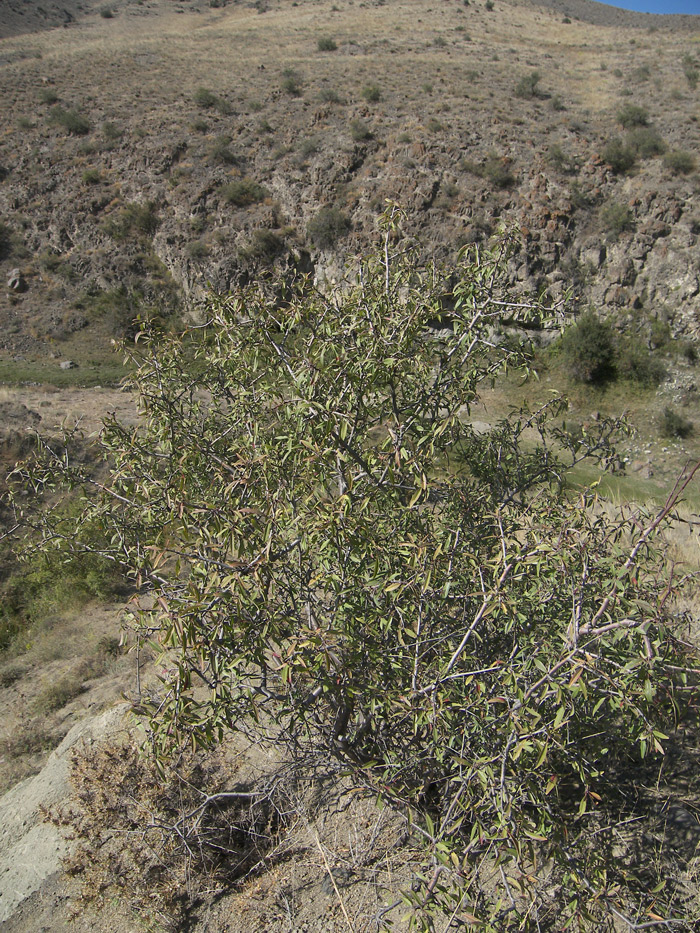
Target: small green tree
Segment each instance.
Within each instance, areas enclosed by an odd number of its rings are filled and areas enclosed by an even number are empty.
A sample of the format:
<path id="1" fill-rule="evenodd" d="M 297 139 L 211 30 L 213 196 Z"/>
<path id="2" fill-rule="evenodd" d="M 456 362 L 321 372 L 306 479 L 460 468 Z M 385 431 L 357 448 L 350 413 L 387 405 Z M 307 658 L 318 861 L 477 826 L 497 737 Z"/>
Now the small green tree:
<path id="1" fill-rule="evenodd" d="M 577 381 L 589 383 L 602 383 L 612 378 L 615 374 L 616 347 L 614 333 L 611 326 L 607 322 L 601 321 L 593 312 L 587 312 L 580 317 L 576 324 L 565 331 L 561 341 L 561 349 L 567 370 L 570 376 Z"/>
<path id="2" fill-rule="evenodd" d="M 658 753 L 683 696 L 684 655 L 669 629 L 668 581 L 660 579 L 652 538 L 663 517 L 604 522 L 589 492 L 573 498 L 561 493 L 564 472 L 586 455 L 609 456 L 611 424 L 573 434 L 557 427 L 562 401 L 511 417 L 484 434 L 472 430 L 469 414 L 483 384 L 519 359 L 514 349 L 493 344 L 493 329 L 502 318 L 544 327 L 551 313 L 539 301 L 512 296 L 505 276 L 512 240 L 502 236 L 487 249 L 470 248 L 449 273 L 419 266 L 398 234 L 399 213 L 385 214 L 383 243 L 352 280 L 325 297 L 303 280 L 274 295 L 258 284 L 210 301 L 208 326 L 171 343 L 140 341 L 132 351 L 144 421 L 136 428 L 109 419 L 99 441 L 112 466 L 110 479 L 97 483 L 47 445 L 37 463 L 18 472 L 36 495 L 52 491 L 60 478 L 85 489 L 84 513 L 76 523 L 104 528 L 103 556 L 128 569 L 135 586 L 149 598 L 133 615 L 140 637 L 159 640 L 164 653 L 162 685 L 152 704 L 152 744 L 159 758 L 174 747 L 209 745 L 236 728 L 331 762 L 406 814 L 433 867 L 406 895 L 420 928 L 430 930 L 437 915 L 491 931 L 586 929 L 612 930 L 619 917 L 667 913 L 656 862 L 637 875 L 621 854 L 617 826 L 629 822 L 629 782 L 641 757 Z M 34 513 L 31 498 L 16 497 L 50 549 L 79 552 L 88 545 L 54 530 L 51 511 Z"/>

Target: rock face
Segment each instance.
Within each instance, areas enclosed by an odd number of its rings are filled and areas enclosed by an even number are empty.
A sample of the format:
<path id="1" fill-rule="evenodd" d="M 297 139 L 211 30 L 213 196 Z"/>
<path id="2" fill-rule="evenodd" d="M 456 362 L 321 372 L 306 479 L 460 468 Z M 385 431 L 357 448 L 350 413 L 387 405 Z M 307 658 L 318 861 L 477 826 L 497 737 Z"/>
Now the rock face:
<path id="1" fill-rule="evenodd" d="M 37 775 L 17 785 L 0 799 L 0 924 L 4 924 L 13 914 L 21 902 L 39 889 L 46 879 L 61 870 L 61 860 L 68 854 L 69 844 L 57 827 L 45 819 L 46 810 L 61 803 L 70 793 L 69 771 L 72 750 L 80 743 L 91 743 L 106 739 L 125 729 L 124 720 L 126 705 L 108 710 L 95 718 L 76 724 L 52 754 L 43 770 Z"/>
<path id="2" fill-rule="evenodd" d="M 333 53 L 318 52 L 318 22 L 301 1 L 293 10 L 267 3 L 262 14 L 245 4 L 122 0 L 109 5 L 115 16 L 99 17 L 104 2 L 62 3 L 72 27 L 33 35 L 34 58 L 18 40 L 7 40 L 0 70 L 0 99 L 10 131 L 0 149 L 0 266 L 9 287 L 0 297 L 0 353 L 23 353 L 80 334 L 83 341 L 122 335 L 137 313 L 162 320 L 179 304 L 193 314 L 209 291 L 222 292 L 273 267 L 283 276 L 311 272 L 323 287 L 338 277 L 347 261 L 377 240 L 377 216 L 388 198 L 407 209 L 407 229 L 426 256 L 453 263 L 460 245 L 483 241 L 501 224 L 520 227 L 523 246 L 509 261 L 515 287 L 545 292 L 555 301 L 572 287 L 579 302 L 640 331 L 661 318 L 676 336 L 700 338 L 698 246 L 700 202 L 692 153 L 697 152 L 698 59 L 690 39 L 700 28 L 700 17 L 648 17 L 578 0 L 502 0 L 491 13 L 481 4 L 435 9 L 422 0 L 406 0 L 366 7 L 366 33 L 359 35 L 351 11 L 336 10 L 327 27 L 341 40 Z M 6 0 L 12 15 L 38 15 L 39 5 Z M 538 71 L 531 96 L 517 97 L 518 80 Z M 623 168 L 609 152 L 615 141 L 633 160 Z M 637 127 L 623 126 L 625 105 L 639 107 Z M 297 90 L 286 91 L 284 68 L 294 63 Z M 663 151 L 685 153 L 691 161 L 669 161 Z M 336 223 L 319 226 L 319 217 L 330 208 Z M 261 61 L 261 35 L 275 58 Z M 53 3 L 40 8 L 57 25 Z M 226 43 L 235 43 L 236 57 L 223 56 Z"/>

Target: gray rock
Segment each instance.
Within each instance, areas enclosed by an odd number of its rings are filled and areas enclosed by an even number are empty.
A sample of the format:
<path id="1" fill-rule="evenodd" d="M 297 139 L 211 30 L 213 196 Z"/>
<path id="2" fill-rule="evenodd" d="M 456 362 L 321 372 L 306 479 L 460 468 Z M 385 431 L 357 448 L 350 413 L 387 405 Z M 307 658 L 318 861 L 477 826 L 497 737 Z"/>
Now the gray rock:
<path id="1" fill-rule="evenodd" d="M 69 370 L 77 367 L 78 364 L 71 360 L 65 360 L 60 362 L 60 369 L 65 370 Z"/>
<path id="2" fill-rule="evenodd" d="M 19 267 L 11 270 L 8 276 L 7 285 L 11 290 L 18 292 L 22 292 L 26 290 L 26 283 Z"/>

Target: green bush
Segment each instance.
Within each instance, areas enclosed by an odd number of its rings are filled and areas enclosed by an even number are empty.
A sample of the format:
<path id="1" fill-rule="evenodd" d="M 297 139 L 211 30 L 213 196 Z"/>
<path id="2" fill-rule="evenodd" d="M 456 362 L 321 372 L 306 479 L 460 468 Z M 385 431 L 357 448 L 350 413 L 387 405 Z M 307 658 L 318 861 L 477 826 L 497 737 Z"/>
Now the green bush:
<path id="1" fill-rule="evenodd" d="M 624 128 L 628 129 L 639 126 L 646 126 L 648 123 L 648 111 L 643 107 L 632 104 L 625 104 L 617 115 L 617 120 Z"/>
<path id="2" fill-rule="evenodd" d="M 260 228 L 253 231 L 247 246 L 241 252 L 242 258 L 265 263 L 270 263 L 284 253 L 286 249 L 284 239 L 276 232 L 267 228 Z"/>
<path id="3" fill-rule="evenodd" d="M 604 161 L 608 163 L 615 174 L 622 174 L 628 172 L 634 167 L 636 160 L 636 153 L 632 148 L 624 144 L 620 138 L 614 138 L 605 146 L 601 154 Z"/>
<path id="4" fill-rule="evenodd" d="M 235 165 L 239 161 L 233 152 L 230 147 L 231 141 L 231 136 L 223 135 L 218 137 L 211 146 L 210 155 L 213 162 L 226 165 Z"/>
<path id="5" fill-rule="evenodd" d="M 634 228 L 634 216 L 629 206 L 615 201 L 610 201 L 603 206 L 600 213 L 601 221 L 605 230 L 615 236 L 619 235 Z"/>
<path id="6" fill-rule="evenodd" d="M 324 87 L 319 93 L 319 101 L 326 103 L 340 103 L 341 99 L 339 94 L 334 88 Z"/>
<path id="7" fill-rule="evenodd" d="M 694 58 L 688 52 L 684 56 L 682 61 L 684 74 L 690 88 L 694 90 L 697 88 L 700 77 L 700 70 Z"/>
<path id="8" fill-rule="evenodd" d="M 324 249 L 333 247 L 338 239 L 346 235 L 351 227 L 350 221 L 344 213 L 335 207 L 327 207 L 320 210 L 307 224 L 307 236 L 314 246 Z"/>
<path id="9" fill-rule="evenodd" d="M 39 99 L 41 103 L 47 104 L 51 105 L 57 103 L 59 97 L 57 93 L 51 88 L 45 88 L 40 90 L 39 95 Z"/>
<path id="10" fill-rule="evenodd" d="M 372 139 L 373 134 L 369 126 L 363 121 L 359 119 L 353 119 L 350 124 L 350 130 L 351 138 L 356 142 L 362 142 Z"/>
<path id="11" fill-rule="evenodd" d="M 282 88 L 284 92 L 291 96 L 297 97 L 302 95 L 303 88 L 301 75 L 295 69 L 287 68 L 283 72 Z"/>
<path id="12" fill-rule="evenodd" d="M 642 158 L 649 158 L 654 156 L 663 154 L 667 148 L 666 144 L 657 130 L 650 127 L 636 127 L 627 136 L 627 147 L 634 151 L 636 155 Z"/>
<path id="13" fill-rule="evenodd" d="M 160 222 L 155 202 L 148 201 L 143 203 L 131 202 L 119 210 L 111 217 L 106 220 L 104 228 L 109 235 L 118 240 L 139 236 L 152 237 L 157 230 Z"/>
<path id="14" fill-rule="evenodd" d="M 67 110 L 58 106 L 53 108 L 50 114 L 50 122 L 62 128 L 72 135 L 86 135 L 90 132 L 91 126 L 89 121 L 75 110 Z"/>
<path id="15" fill-rule="evenodd" d="M 187 254 L 190 259 L 197 261 L 205 259 L 210 253 L 210 249 L 207 243 L 203 240 L 196 240 L 189 243 L 187 247 Z"/>
<path id="16" fill-rule="evenodd" d="M 504 189 L 511 187 L 516 183 L 516 179 L 511 170 L 509 158 L 500 156 L 492 152 L 484 161 L 477 163 L 470 160 L 462 160 L 461 167 L 465 170 L 482 178 L 487 181 L 495 188 Z"/>
<path id="17" fill-rule="evenodd" d="M 659 385 L 665 377 L 666 373 L 663 362 L 638 339 L 631 338 L 621 342 L 618 351 L 618 358 L 616 364 L 617 375 L 639 386 L 647 388 L 653 388 Z"/>
<path id="18" fill-rule="evenodd" d="M 694 171 L 696 166 L 696 162 L 695 158 L 691 153 L 681 150 L 674 150 L 665 155 L 664 163 L 670 170 L 676 174 L 688 174 Z"/>
<path id="19" fill-rule="evenodd" d="M 108 121 L 102 124 L 102 132 L 106 139 L 113 142 L 119 140 L 123 135 L 123 131 L 114 122 Z"/>
<path id="20" fill-rule="evenodd" d="M 531 99 L 540 96 L 538 86 L 541 76 L 538 71 L 533 71 L 528 75 L 521 77 L 515 89 L 515 96 L 522 99 Z"/>
<path id="21" fill-rule="evenodd" d="M 264 200 L 268 194 L 267 190 L 257 182 L 249 178 L 241 178 L 233 181 L 223 186 L 220 190 L 221 195 L 226 202 L 238 207 L 245 207 Z"/>
<path id="22" fill-rule="evenodd" d="M 424 846 L 423 870 L 404 893 L 416 930 L 446 930 L 454 920 L 493 933 L 546 930 L 611 931 L 629 918 L 674 917 L 696 930 L 697 910 L 669 878 L 663 858 L 649 858 L 647 827 L 635 817 L 658 806 L 658 775 L 666 737 L 696 700 L 697 664 L 676 636 L 686 631 L 668 599 L 677 584 L 660 566 L 658 528 L 681 496 L 682 482 L 658 516 L 602 511 L 594 489 L 566 495 L 563 476 L 589 454 L 609 458 L 612 425 L 603 420 L 577 433 L 561 429 L 562 399 L 476 434 L 464 412 L 473 409 L 497 372 L 519 361 L 515 350 L 493 345 L 493 319 L 551 323 L 541 302 L 510 293 L 506 263 L 514 244 L 506 239 L 463 253 L 457 269 L 422 268 L 402 238 L 396 210 L 384 214 L 380 249 L 330 295 L 286 281 L 283 305 L 258 283 L 209 304 L 206 328 L 157 346 L 140 344 L 133 383 L 144 416 L 138 431 L 110 420 L 100 437 L 112 469 L 86 506 L 104 529 L 107 546 L 143 585 L 144 608 L 132 607 L 139 634 L 163 645 L 162 685 L 149 703 L 151 747 L 165 774 L 169 754 L 215 744 L 237 729 L 251 741 L 288 747 L 292 782 L 298 762 L 338 774 L 404 814 L 411 837 Z M 53 498 L 61 482 L 82 483 L 80 466 L 46 454 L 26 478 L 34 509 L 41 486 Z M 97 770 L 92 793 L 113 801 L 116 785 L 125 785 L 130 806 L 144 797 L 121 775 L 105 788 L 110 766 Z M 92 850 L 114 833 L 124 808 L 102 805 L 91 812 L 117 814 L 117 823 L 86 832 Z M 185 786 L 187 813 L 201 813 L 208 790 L 190 776 Z M 147 799 L 149 818 L 159 831 L 175 821 Z M 449 303 L 450 338 L 436 335 L 433 322 Z M 143 843 L 144 831 L 118 833 L 119 845 Z M 47 547 L 57 549 L 49 511 L 45 523 Z M 136 882 L 144 884 L 143 855 L 134 857 Z M 179 845 L 184 824 L 180 819 L 167 839 Z M 201 847 L 191 844 L 187 870 Z"/>
<path id="23" fill-rule="evenodd" d="M 200 108 L 205 109 L 213 108 L 217 104 L 218 98 L 212 91 L 204 87 L 199 87 L 194 94 L 194 101 Z"/>
<path id="24" fill-rule="evenodd" d="M 671 407 L 666 407 L 663 412 L 661 424 L 661 432 L 663 436 L 671 438 L 685 439 L 694 433 L 694 425 L 691 421 Z"/>
<path id="25" fill-rule="evenodd" d="M 615 377 L 616 348 L 615 337 L 612 327 L 606 322 L 601 321 L 595 314 L 588 312 L 580 317 L 576 324 L 566 330 L 560 342 L 560 346 L 565 368 L 569 376 L 576 381 L 592 384 L 601 384 Z"/>
<path id="26" fill-rule="evenodd" d="M 337 50 L 338 46 L 334 39 L 330 37 L 323 37 L 319 38 L 317 43 L 318 51 L 324 52 L 328 52 Z"/>
<path id="27" fill-rule="evenodd" d="M 365 101 L 373 103 L 381 100 L 381 91 L 377 85 L 372 84 L 364 87 L 361 93 L 361 95 Z"/>
<path id="28" fill-rule="evenodd" d="M 577 162 L 563 150 L 560 144 L 554 143 L 549 147 L 546 158 L 549 164 L 556 170 L 564 174 L 574 174 L 578 169 Z"/>

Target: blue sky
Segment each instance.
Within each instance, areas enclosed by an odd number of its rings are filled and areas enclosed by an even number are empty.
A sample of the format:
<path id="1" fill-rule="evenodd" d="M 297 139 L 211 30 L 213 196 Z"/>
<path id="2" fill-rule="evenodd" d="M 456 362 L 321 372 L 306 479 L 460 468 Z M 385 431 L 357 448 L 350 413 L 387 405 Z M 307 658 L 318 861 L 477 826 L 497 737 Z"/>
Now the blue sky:
<path id="1" fill-rule="evenodd" d="M 607 4 L 617 7 L 640 12 L 659 13 L 679 13 L 700 14 L 700 0 L 616 0 Z"/>

